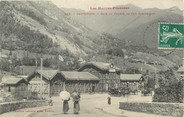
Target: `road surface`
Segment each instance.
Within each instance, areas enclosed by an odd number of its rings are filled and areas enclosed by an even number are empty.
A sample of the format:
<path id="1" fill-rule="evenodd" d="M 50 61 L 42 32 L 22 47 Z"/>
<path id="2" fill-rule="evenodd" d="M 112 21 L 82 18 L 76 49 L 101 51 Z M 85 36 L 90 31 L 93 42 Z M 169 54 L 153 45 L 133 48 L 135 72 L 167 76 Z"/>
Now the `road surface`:
<path id="1" fill-rule="evenodd" d="M 49 109 L 45 110 L 42 112 L 35 113 L 34 117 L 66 117 L 75 117 L 73 116 L 82 117 L 117 117 L 117 115 L 113 115 L 105 112 L 101 109 L 106 106 L 112 106 L 107 104 L 107 97 L 109 97 L 105 94 L 98 95 L 94 94 L 95 95 L 91 94 L 93 95 L 83 95 L 81 96 L 80 107 L 80 113 L 76 115 L 73 111 L 73 103 L 72 98 L 69 102 L 69 109 L 70 107 L 68 114 L 63 114 L 62 109 L 62 103 L 61 99 L 57 97 L 53 99 L 54 101 L 53 107 Z M 117 102 L 116 103 L 117 105 Z"/>

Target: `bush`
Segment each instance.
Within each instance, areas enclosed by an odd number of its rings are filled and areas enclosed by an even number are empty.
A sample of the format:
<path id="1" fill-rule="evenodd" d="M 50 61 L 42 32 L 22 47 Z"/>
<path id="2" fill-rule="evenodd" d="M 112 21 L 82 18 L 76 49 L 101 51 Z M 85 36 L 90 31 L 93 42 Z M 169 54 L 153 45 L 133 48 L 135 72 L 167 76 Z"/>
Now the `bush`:
<path id="1" fill-rule="evenodd" d="M 181 102 L 182 96 L 182 85 L 181 80 L 179 83 L 178 80 L 175 76 L 174 72 L 172 70 L 168 70 L 164 72 L 163 71 L 158 74 L 160 76 L 159 79 L 159 88 L 156 89 L 155 92 L 153 99 L 153 102 L 170 102 L 174 103 L 174 102 L 178 103 L 176 102 Z"/>
<path id="2" fill-rule="evenodd" d="M 129 67 L 131 68 L 127 68 L 125 71 L 125 74 L 140 74 L 142 72 L 137 68 L 133 67 Z"/>
<path id="3" fill-rule="evenodd" d="M 107 50 L 106 53 L 110 55 L 122 57 L 124 57 L 124 53 L 121 48 L 111 48 Z"/>
<path id="4" fill-rule="evenodd" d="M 181 97 L 182 99 L 181 95 L 182 97 L 181 93 L 182 87 L 180 82 L 178 83 L 167 86 L 161 87 L 155 90 L 155 94 L 153 98 L 153 102 L 180 102 Z"/>

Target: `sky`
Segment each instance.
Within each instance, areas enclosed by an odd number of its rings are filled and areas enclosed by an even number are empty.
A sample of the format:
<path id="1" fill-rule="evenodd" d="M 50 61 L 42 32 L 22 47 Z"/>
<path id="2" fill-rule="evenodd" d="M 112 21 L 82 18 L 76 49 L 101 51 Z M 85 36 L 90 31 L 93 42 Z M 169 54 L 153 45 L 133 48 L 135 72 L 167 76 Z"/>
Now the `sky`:
<path id="1" fill-rule="evenodd" d="M 90 7 L 110 7 L 118 5 L 132 4 L 139 7 L 144 8 L 151 8 L 155 7 L 161 9 L 172 8 L 170 7 L 176 6 L 182 10 L 183 10 L 184 6 L 184 0 L 49 0 L 51 1 L 59 7 L 70 8 L 81 9 L 86 11 L 90 10 Z"/>

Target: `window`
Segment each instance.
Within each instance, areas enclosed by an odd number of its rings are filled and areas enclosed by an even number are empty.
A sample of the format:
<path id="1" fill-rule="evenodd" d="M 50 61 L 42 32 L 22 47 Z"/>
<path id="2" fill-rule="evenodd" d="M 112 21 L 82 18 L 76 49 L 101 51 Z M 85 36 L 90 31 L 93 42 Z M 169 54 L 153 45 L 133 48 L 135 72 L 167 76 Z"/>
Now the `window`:
<path id="1" fill-rule="evenodd" d="M 9 85 L 8 90 L 8 92 L 11 92 L 11 87 Z"/>

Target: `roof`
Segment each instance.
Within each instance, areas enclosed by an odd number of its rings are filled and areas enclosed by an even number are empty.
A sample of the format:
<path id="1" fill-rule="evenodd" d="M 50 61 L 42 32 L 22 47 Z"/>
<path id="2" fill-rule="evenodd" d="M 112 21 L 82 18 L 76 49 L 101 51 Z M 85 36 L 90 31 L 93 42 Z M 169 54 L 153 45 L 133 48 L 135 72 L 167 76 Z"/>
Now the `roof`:
<path id="1" fill-rule="evenodd" d="M 0 53 L 0 59 L 3 58 L 7 58 L 8 56 L 7 55 L 2 53 L 1 51 Z"/>
<path id="2" fill-rule="evenodd" d="M 176 71 L 179 73 L 184 73 L 184 67 L 183 66 L 181 67 Z"/>
<path id="3" fill-rule="evenodd" d="M 79 71 L 83 70 L 85 66 L 89 66 L 90 65 L 94 66 L 103 71 L 108 71 L 112 68 L 113 69 L 113 68 L 117 71 L 121 71 L 119 70 L 121 69 L 115 66 L 111 63 L 99 62 L 89 62 L 85 64 L 79 69 Z M 111 67 L 112 64 L 114 66 L 112 67 Z"/>
<path id="4" fill-rule="evenodd" d="M 4 75 L 0 74 L 0 83 L 2 80 L 3 76 Z"/>
<path id="5" fill-rule="evenodd" d="M 0 86 L 4 86 L 4 84 L 0 83 Z"/>
<path id="6" fill-rule="evenodd" d="M 19 83 L 19 82 L 23 81 L 27 83 L 27 81 L 25 79 L 14 76 L 3 76 L 1 84 L 2 82 L 2 84 L 15 85 Z"/>
<path id="7" fill-rule="evenodd" d="M 20 71 L 19 71 L 21 74 L 28 75 L 32 73 L 36 70 L 38 70 L 42 68 L 34 66 L 20 66 Z M 45 70 L 51 70 L 51 68 L 49 68 L 43 67 L 42 69 Z"/>
<path id="8" fill-rule="evenodd" d="M 47 80 L 52 80 L 57 73 L 59 73 L 59 71 L 57 70 L 42 70 L 42 76 Z M 35 70 L 35 71 L 28 75 L 27 79 L 29 82 L 30 78 L 31 78 L 37 73 L 41 75 L 41 70 Z"/>
<path id="9" fill-rule="evenodd" d="M 88 80 L 99 81 L 99 78 L 98 78 L 90 73 L 88 72 L 83 72 L 69 71 L 61 71 L 61 73 L 66 80 Z"/>
<path id="10" fill-rule="evenodd" d="M 51 80 L 58 72 L 58 70 L 42 70 L 42 76 L 46 78 L 47 80 Z M 36 70 L 37 73 L 41 74 L 41 70 Z"/>
<path id="11" fill-rule="evenodd" d="M 120 80 L 123 81 L 139 81 L 141 79 L 142 75 L 143 74 L 120 74 Z"/>

